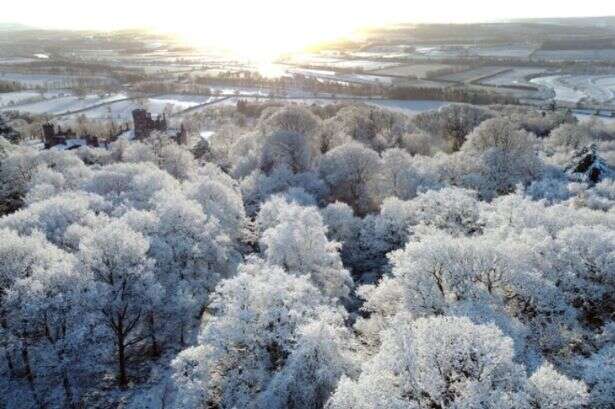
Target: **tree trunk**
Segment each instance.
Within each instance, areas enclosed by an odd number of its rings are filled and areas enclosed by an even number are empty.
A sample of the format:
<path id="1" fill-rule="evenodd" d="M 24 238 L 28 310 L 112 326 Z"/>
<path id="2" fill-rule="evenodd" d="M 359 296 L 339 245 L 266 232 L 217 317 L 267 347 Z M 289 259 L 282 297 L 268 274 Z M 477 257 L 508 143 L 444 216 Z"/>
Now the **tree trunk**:
<path id="1" fill-rule="evenodd" d="M 119 371 L 118 376 L 119 386 L 124 389 L 128 384 L 128 380 L 126 370 L 125 345 L 125 337 L 123 325 L 123 321 L 119 319 L 118 325 L 117 336 L 118 358 L 118 363 Z"/>
<path id="2" fill-rule="evenodd" d="M 183 320 L 180 325 L 180 344 L 183 348 L 185 346 L 184 329 L 184 325 Z"/>
<path id="3" fill-rule="evenodd" d="M 63 378 L 62 380 L 65 397 L 65 403 L 66 401 L 65 407 L 72 409 L 77 409 L 77 406 L 75 402 L 69 380 L 66 371 L 63 371 Z"/>
<path id="4" fill-rule="evenodd" d="M 14 378 L 15 376 L 15 371 L 13 361 L 11 356 L 7 348 L 5 351 L 5 359 L 6 359 L 9 372 L 9 376 L 10 378 Z"/>
<path id="5" fill-rule="evenodd" d="M 155 321 L 153 312 L 149 314 L 149 316 L 150 336 L 152 344 L 151 349 L 151 353 L 153 357 L 157 357 L 160 356 L 160 348 L 157 342 L 155 326 Z"/>
<path id="6" fill-rule="evenodd" d="M 22 345 L 21 354 L 24 366 L 26 373 L 26 378 L 34 400 L 37 404 L 40 409 L 45 409 L 45 405 L 38 395 L 36 391 L 34 380 L 34 374 L 32 370 L 29 358 L 29 353 L 28 348 L 25 342 Z"/>

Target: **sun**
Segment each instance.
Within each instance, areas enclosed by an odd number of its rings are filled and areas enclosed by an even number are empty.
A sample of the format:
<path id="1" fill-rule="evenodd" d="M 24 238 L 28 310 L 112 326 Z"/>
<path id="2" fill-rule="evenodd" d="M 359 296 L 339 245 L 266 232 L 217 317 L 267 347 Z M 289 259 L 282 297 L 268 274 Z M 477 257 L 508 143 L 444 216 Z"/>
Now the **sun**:
<path id="1" fill-rule="evenodd" d="M 360 26 L 359 22 L 349 19 L 340 19 L 336 12 L 331 15 L 321 12 L 321 8 L 309 7 L 296 10 L 286 7 L 276 9 L 260 9 L 252 15 L 248 12 L 233 15 L 227 19 L 219 20 L 202 21 L 197 24 L 192 23 L 185 18 L 182 25 L 175 26 L 171 30 L 178 32 L 184 40 L 197 47 L 212 47 L 225 48 L 230 50 L 240 57 L 255 61 L 268 62 L 273 61 L 283 53 L 293 52 L 328 41 L 352 36 Z"/>

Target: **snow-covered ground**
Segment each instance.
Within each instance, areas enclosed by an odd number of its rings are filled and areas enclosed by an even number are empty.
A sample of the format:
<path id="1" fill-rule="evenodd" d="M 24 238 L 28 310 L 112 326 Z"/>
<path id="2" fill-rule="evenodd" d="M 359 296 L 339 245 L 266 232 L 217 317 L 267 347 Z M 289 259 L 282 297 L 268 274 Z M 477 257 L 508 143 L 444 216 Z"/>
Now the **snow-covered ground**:
<path id="1" fill-rule="evenodd" d="M 167 108 L 167 112 L 174 113 L 203 104 L 213 102 L 221 99 L 220 97 L 189 95 L 165 95 L 160 97 L 137 99 L 125 100 L 94 108 L 80 113 L 79 115 L 84 115 L 90 118 L 103 119 L 107 118 L 122 121 L 132 121 L 132 111 L 139 108 L 145 108 L 155 116 L 163 113 Z"/>
<path id="2" fill-rule="evenodd" d="M 545 72 L 545 68 L 527 67 L 516 67 L 511 70 L 489 78 L 480 82 L 481 84 L 497 86 L 527 86 L 532 84 L 525 79 L 528 75 L 539 74 Z"/>
<path id="3" fill-rule="evenodd" d="M 402 65 L 394 67 L 391 67 L 379 70 L 373 71 L 372 74 L 388 75 L 395 76 L 400 76 L 404 77 L 413 76 L 419 78 L 423 78 L 427 77 L 429 73 L 439 70 L 449 68 L 452 66 L 450 65 L 433 63 L 431 64 L 418 64 Z"/>
<path id="4" fill-rule="evenodd" d="M 532 57 L 535 60 L 562 61 L 611 61 L 615 60 L 615 49 L 590 49 L 588 50 L 540 50 L 534 53 Z"/>
<path id="5" fill-rule="evenodd" d="M 151 106 L 155 106 L 157 107 L 162 106 L 163 110 L 165 106 L 169 105 L 173 106 L 173 111 L 181 110 L 193 107 L 198 105 L 215 101 L 217 98 L 209 96 L 181 95 L 165 95 L 157 97 L 148 99 L 148 104 Z"/>
<path id="6" fill-rule="evenodd" d="M 586 122 L 597 118 L 598 119 L 606 124 L 615 124 L 615 117 L 597 117 L 592 114 L 575 113 L 575 117 L 581 122 Z"/>
<path id="7" fill-rule="evenodd" d="M 2 72 L 4 73 L 0 73 L 0 80 L 15 82 L 22 84 L 25 86 L 48 86 L 52 87 L 61 86 L 75 79 L 69 76 L 61 75 L 39 74 L 32 74 L 10 73 Z"/>
<path id="8" fill-rule="evenodd" d="M 208 141 L 215 133 L 214 131 L 205 130 L 201 130 L 199 133 L 201 138 L 204 140 Z"/>
<path id="9" fill-rule="evenodd" d="M 37 60 L 33 58 L 19 57 L 0 57 L 0 65 L 5 65 L 22 64 L 29 63 Z"/>
<path id="10" fill-rule="evenodd" d="M 41 114 L 56 115 L 86 109 L 100 104 L 112 102 L 121 99 L 126 98 L 126 94 L 120 93 L 108 96 L 88 95 L 83 97 L 79 97 L 71 95 L 58 96 L 58 97 L 22 105 L 15 107 L 6 106 L 0 109 L 0 111 L 7 110 L 17 110 L 34 114 Z"/>
<path id="11" fill-rule="evenodd" d="M 20 104 L 24 104 L 36 102 L 43 100 L 49 99 L 56 98 L 64 94 L 60 91 L 46 92 L 42 94 L 38 92 L 34 91 L 16 91 L 18 92 L 0 93 L 0 108 L 11 106 L 15 106 L 15 109 L 18 109 Z"/>
<path id="12" fill-rule="evenodd" d="M 374 84 L 380 83 L 381 84 L 391 84 L 393 79 L 390 77 L 378 75 L 366 74 L 338 74 L 334 71 L 310 69 L 293 68 L 287 70 L 288 73 L 301 75 L 310 78 L 320 79 L 328 81 L 347 83 Z"/>
<path id="13" fill-rule="evenodd" d="M 425 111 L 434 110 L 450 104 L 450 102 L 443 101 L 423 100 L 367 100 L 367 104 L 403 113 L 407 115 L 412 116 Z"/>
<path id="14" fill-rule="evenodd" d="M 535 78 L 530 81 L 531 83 L 543 86 L 554 91 L 556 100 L 575 103 L 586 98 L 600 103 L 611 102 L 615 97 L 615 75 L 555 75 Z"/>
<path id="15" fill-rule="evenodd" d="M 505 46 L 481 47 L 471 48 L 469 51 L 472 55 L 485 56 L 500 58 L 528 58 L 534 50 L 533 47 L 518 45 L 503 45 Z"/>

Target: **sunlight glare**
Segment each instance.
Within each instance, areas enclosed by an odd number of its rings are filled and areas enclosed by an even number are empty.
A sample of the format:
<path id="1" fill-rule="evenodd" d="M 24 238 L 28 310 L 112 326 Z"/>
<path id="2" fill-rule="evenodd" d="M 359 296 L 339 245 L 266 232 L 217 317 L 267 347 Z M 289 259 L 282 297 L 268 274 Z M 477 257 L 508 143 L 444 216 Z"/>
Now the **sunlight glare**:
<path id="1" fill-rule="evenodd" d="M 205 48 L 214 45 L 228 49 L 240 57 L 265 64 L 273 61 L 283 53 L 298 51 L 308 46 L 313 46 L 323 42 L 349 37 L 355 34 L 355 30 L 364 25 L 365 21 L 354 19 L 339 19 L 339 7 L 333 6 L 333 14 L 323 14 L 321 7 L 303 7 L 299 10 L 289 10 L 283 7 L 279 9 L 271 8 L 255 10 L 251 13 L 250 8 L 239 15 L 235 15 L 223 21 L 209 21 L 198 24 L 190 24 L 184 20 L 181 25 L 171 26 L 166 28 L 178 33 L 182 39 L 197 47 Z"/>

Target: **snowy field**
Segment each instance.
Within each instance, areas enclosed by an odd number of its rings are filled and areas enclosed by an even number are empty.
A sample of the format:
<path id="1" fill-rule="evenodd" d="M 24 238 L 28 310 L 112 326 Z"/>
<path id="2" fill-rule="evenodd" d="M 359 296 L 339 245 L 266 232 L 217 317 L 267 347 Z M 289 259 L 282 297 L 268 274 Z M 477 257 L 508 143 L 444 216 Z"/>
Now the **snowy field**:
<path id="1" fill-rule="evenodd" d="M 592 100 L 600 103 L 611 102 L 615 97 L 615 75 L 606 75 L 602 76 L 590 75 L 554 75 L 531 79 L 531 83 L 543 86 L 553 90 L 556 100 L 575 103 L 584 99 Z"/>
<path id="2" fill-rule="evenodd" d="M 398 63 L 384 62 L 379 61 L 359 60 L 341 60 L 337 62 L 330 65 L 335 68 L 348 69 L 361 69 L 367 71 L 376 70 L 399 65 Z"/>
<path id="3" fill-rule="evenodd" d="M 532 59 L 537 60 L 560 61 L 611 61 L 615 60 L 615 49 L 597 49 L 595 50 L 540 50 L 532 55 Z"/>
<path id="4" fill-rule="evenodd" d="M 128 121 L 132 120 L 132 111 L 139 108 L 145 108 L 155 116 L 164 112 L 175 113 L 203 104 L 213 102 L 218 100 L 222 97 L 200 96 L 174 95 L 166 95 L 153 98 L 135 99 L 120 101 L 103 106 L 98 107 L 79 113 L 89 118 L 104 119 L 112 119 L 122 121 Z"/>
<path id="5" fill-rule="evenodd" d="M 450 105 L 450 102 L 443 101 L 421 100 L 370 100 L 366 102 L 367 104 L 394 111 L 403 113 L 407 115 L 412 116 L 430 110 L 435 110 L 447 105 Z"/>
<path id="6" fill-rule="evenodd" d="M 396 76 L 413 76 L 419 78 L 424 78 L 431 72 L 436 71 L 442 69 L 450 68 L 450 65 L 442 64 L 414 64 L 410 65 L 406 65 L 386 68 L 384 69 L 372 71 L 373 74 Z"/>
<path id="7" fill-rule="evenodd" d="M 370 74 L 338 74 L 334 71 L 309 69 L 297 69 L 294 68 L 286 70 L 289 74 L 298 74 L 310 78 L 322 79 L 322 80 L 348 83 L 371 84 L 392 84 L 393 79 L 390 77 L 379 75 L 371 75 L 377 72 L 370 72 Z"/>
<path id="8" fill-rule="evenodd" d="M 290 64 L 299 65 L 304 65 L 330 67 L 332 69 L 361 69 L 365 71 L 371 71 L 400 65 L 399 63 L 367 60 L 355 59 L 348 59 L 326 56 L 315 54 L 302 54 L 293 56 L 286 62 Z"/>
<path id="9" fill-rule="evenodd" d="M 38 60 L 34 58 L 20 57 L 0 57 L 0 65 L 24 64 L 32 62 Z"/>
<path id="10" fill-rule="evenodd" d="M 21 105 L 17 107 L 3 107 L 0 111 L 7 110 L 17 110 L 34 114 L 41 114 L 56 115 L 86 109 L 101 104 L 107 103 L 126 98 L 125 94 L 120 93 L 102 97 L 97 95 L 90 95 L 83 97 L 79 97 L 70 95 L 66 95 L 41 101 Z"/>
<path id="11" fill-rule="evenodd" d="M 0 80 L 20 83 L 25 86 L 35 87 L 36 86 L 48 86 L 52 87 L 57 86 L 61 86 L 75 79 L 69 76 L 60 75 L 38 74 L 27 74 L 4 72 L 0 72 Z"/>
<path id="12" fill-rule="evenodd" d="M 490 57 L 501 58 L 520 58 L 524 59 L 529 57 L 535 48 L 516 45 L 504 45 L 506 46 L 482 47 L 473 48 L 469 50 L 470 54 L 474 55 Z"/>
<path id="13" fill-rule="evenodd" d="M 7 107 L 13 107 L 17 110 L 21 104 L 24 104 L 36 102 L 47 99 L 56 98 L 64 94 L 61 92 L 46 92 L 42 94 L 38 92 L 34 91 L 16 91 L 18 92 L 0 93 L 0 108 Z"/>
<path id="14" fill-rule="evenodd" d="M 597 118 L 593 115 L 589 114 L 575 113 L 575 117 L 582 123 L 592 120 L 596 119 Z M 615 124 L 615 117 L 597 117 L 600 121 L 606 124 Z"/>
<path id="15" fill-rule="evenodd" d="M 496 86 L 531 86 L 532 84 L 524 78 L 530 75 L 543 73 L 546 70 L 542 68 L 526 67 L 519 67 L 486 79 L 480 82 L 482 83 L 480 84 Z"/>
<path id="16" fill-rule="evenodd" d="M 507 72 L 508 68 L 507 67 L 489 66 L 480 67 L 457 73 L 453 74 L 445 75 L 437 78 L 440 80 L 451 81 L 466 83 L 470 83 L 479 80 L 483 78 L 501 73 Z"/>

